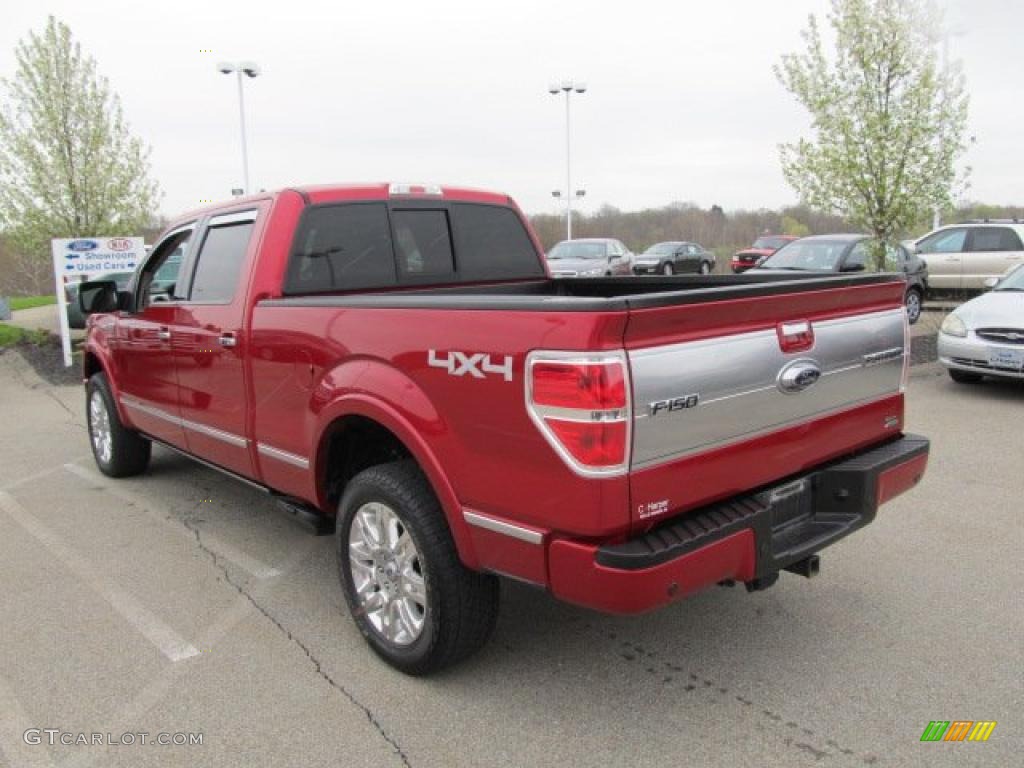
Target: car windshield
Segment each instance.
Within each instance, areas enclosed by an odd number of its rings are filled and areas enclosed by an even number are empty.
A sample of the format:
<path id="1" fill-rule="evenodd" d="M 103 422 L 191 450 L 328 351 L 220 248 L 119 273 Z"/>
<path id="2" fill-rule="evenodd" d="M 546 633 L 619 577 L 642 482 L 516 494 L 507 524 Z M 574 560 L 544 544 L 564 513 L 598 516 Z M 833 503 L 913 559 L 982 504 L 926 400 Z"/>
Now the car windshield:
<path id="1" fill-rule="evenodd" d="M 547 256 L 548 260 L 571 259 L 600 259 L 606 256 L 606 247 L 604 243 L 595 242 L 563 241 L 550 250 Z"/>
<path id="2" fill-rule="evenodd" d="M 1003 278 L 999 284 L 993 289 L 996 291 L 1024 291 L 1024 267 L 1018 267 L 1007 276 Z"/>
<path id="3" fill-rule="evenodd" d="M 675 251 L 679 244 L 672 242 L 665 242 L 653 245 L 644 252 L 644 255 L 671 255 Z"/>
<path id="4" fill-rule="evenodd" d="M 821 271 L 834 270 L 842 255 L 851 244 L 849 240 L 812 240 L 807 239 L 790 242 L 760 263 L 759 268 L 771 269 Z"/>
<path id="5" fill-rule="evenodd" d="M 769 237 L 760 237 L 755 240 L 752 247 L 754 249 L 775 250 L 779 249 L 790 241 L 781 237 Z"/>

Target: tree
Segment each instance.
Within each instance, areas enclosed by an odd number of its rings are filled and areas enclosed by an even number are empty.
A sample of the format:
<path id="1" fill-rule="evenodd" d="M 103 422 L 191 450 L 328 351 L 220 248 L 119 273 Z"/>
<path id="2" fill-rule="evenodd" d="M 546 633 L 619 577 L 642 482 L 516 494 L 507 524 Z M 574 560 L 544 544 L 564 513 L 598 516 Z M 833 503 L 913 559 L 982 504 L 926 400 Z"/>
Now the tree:
<path id="1" fill-rule="evenodd" d="M 133 235 L 151 221 L 159 196 L 158 185 L 149 178 L 149 149 L 129 132 L 118 96 L 112 92 L 107 79 L 97 74 L 94 58 L 83 54 L 79 44 L 73 41 L 69 27 L 51 16 L 41 34 L 32 32 L 16 46 L 17 69 L 13 78 L 0 80 L 6 92 L 5 105 L 0 112 L 0 227 L 19 259 L 21 268 L 40 293 L 47 280 L 50 238 L 96 235 Z"/>
<path id="2" fill-rule="evenodd" d="M 790 215 L 783 215 L 781 224 L 782 234 L 799 237 L 803 237 L 809 235 L 810 231 L 809 227 Z"/>
<path id="3" fill-rule="evenodd" d="M 813 137 L 780 147 L 784 176 L 807 206 L 840 215 L 872 233 L 881 241 L 892 241 L 934 209 L 950 207 L 957 178 L 954 162 L 963 151 L 967 106 L 963 77 L 956 68 L 938 68 L 936 49 L 941 29 L 938 12 L 929 0 L 832 0 L 828 20 L 835 35 L 835 54 L 827 57 L 817 21 L 812 15 L 803 36 L 807 46 L 805 53 L 785 55 L 775 70 L 777 78 L 811 114 Z"/>

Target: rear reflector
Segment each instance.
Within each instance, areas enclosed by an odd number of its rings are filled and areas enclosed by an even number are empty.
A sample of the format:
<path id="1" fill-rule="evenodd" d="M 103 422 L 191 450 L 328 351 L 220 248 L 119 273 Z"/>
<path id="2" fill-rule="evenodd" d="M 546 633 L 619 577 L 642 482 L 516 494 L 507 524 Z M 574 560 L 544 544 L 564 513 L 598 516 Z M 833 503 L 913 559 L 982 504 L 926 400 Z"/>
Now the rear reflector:
<path id="1" fill-rule="evenodd" d="M 622 474 L 628 470 L 630 450 L 630 423 L 631 413 L 625 352 L 618 351 L 609 353 L 533 352 L 527 357 L 526 402 L 529 415 L 547 441 L 567 465 L 576 473 L 585 476 L 608 476 Z"/>

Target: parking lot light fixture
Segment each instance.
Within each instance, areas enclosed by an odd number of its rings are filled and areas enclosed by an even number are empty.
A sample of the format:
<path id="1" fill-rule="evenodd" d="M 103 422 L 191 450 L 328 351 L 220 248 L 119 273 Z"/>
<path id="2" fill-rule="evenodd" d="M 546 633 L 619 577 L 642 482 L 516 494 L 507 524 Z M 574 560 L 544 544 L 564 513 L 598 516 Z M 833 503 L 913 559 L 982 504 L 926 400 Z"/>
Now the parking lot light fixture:
<path id="1" fill-rule="evenodd" d="M 224 75 L 236 74 L 237 80 L 240 124 L 243 172 L 243 188 L 244 194 L 248 194 L 250 188 L 244 103 L 243 82 L 243 75 L 251 79 L 257 77 L 262 73 L 259 65 L 253 62 L 247 61 L 238 63 L 222 62 L 217 64 L 217 70 Z"/>
<path id="2" fill-rule="evenodd" d="M 572 240 L 572 203 L 573 199 L 571 177 L 571 127 L 570 98 L 572 93 L 581 94 L 586 92 L 587 88 L 586 84 L 567 79 L 558 84 L 551 84 L 548 88 L 549 93 L 556 96 L 560 93 L 565 93 L 566 127 L 566 180 L 565 193 L 567 239 Z M 577 192 L 576 197 L 583 197 Z"/>

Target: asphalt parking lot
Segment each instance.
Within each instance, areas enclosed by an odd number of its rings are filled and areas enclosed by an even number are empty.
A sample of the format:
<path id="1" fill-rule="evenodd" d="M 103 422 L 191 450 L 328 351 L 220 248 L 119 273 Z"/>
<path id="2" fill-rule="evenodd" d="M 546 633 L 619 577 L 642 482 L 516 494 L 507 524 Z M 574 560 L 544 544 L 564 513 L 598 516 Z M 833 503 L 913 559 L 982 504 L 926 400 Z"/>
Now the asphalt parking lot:
<path id="1" fill-rule="evenodd" d="M 633 619 L 595 615 L 518 584 L 504 584 L 502 615 L 490 645 L 465 665 L 428 680 L 405 678 L 376 660 L 342 609 L 330 537 L 315 538 L 286 517 L 262 494 L 158 448 L 147 476 L 112 482 L 94 470 L 87 444 L 80 387 L 47 385 L 15 352 L 0 354 L 0 757 L 10 766 L 438 766 L 910 766 L 1015 765 L 1024 749 L 1024 614 L 1020 586 L 1024 436 L 1024 385 L 956 386 L 934 365 L 915 369 L 908 400 L 908 428 L 933 438 L 932 460 L 924 483 L 884 508 L 875 524 L 822 554 L 822 574 L 812 582 L 786 573 L 772 590 L 749 595 L 741 588 L 712 590 L 658 613 Z M 993 720 L 999 722 L 987 743 L 920 743 L 930 720 Z M 25 740 L 30 728 L 135 740 L 130 744 L 47 745 L 47 733 Z M 201 735 L 201 744 L 152 744 L 159 734 Z"/>

